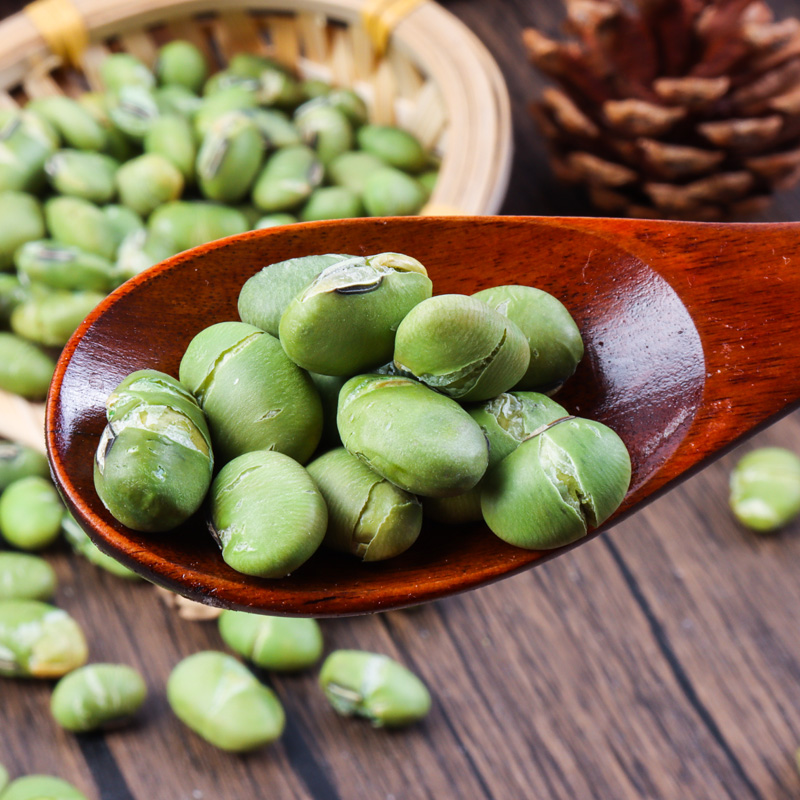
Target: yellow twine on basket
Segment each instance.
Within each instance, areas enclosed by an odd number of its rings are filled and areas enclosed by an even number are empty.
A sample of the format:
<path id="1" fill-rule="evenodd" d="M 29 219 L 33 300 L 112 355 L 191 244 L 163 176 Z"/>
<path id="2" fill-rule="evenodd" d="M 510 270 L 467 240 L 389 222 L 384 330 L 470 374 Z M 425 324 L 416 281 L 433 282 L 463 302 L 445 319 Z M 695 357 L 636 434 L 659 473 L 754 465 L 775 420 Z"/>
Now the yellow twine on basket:
<path id="1" fill-rule="evenodd" d="M 362 20 L 375 50 L 378 55 L 382 55 L 386 49 L 390 35 L 398 23 L 425 0 L 366 0 L 361 12 Z"/>
<path id="2" fill-rule="evenodd" d="M 74 66 L 79 66 L 83 54 L 89 42 L 89 35 L 82 16 L 71 0 L 35 0 L 23 9 L 53 53 Z"/>

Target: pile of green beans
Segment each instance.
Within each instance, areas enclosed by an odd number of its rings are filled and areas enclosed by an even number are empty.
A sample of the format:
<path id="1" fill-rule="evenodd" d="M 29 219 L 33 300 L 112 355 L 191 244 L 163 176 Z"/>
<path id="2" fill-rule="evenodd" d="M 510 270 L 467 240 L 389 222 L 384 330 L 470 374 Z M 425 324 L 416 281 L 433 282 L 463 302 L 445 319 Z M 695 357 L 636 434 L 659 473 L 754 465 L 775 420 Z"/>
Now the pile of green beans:
<path id="1" fill-rule="evenodd" d="M 240 320 L 215 324 L 197 333 L 182 357 L 178 379 L 146 369 L 128 376 L 108 400 L 108 423 L 95 458 L 95 487 L 110 513 L 125 525 L 145 508 L 148 516 L 132 526 L 141 531 L 166 531 L 205 506 L 210 528 L 228 565 L 247 575 L 276 579 L 292 573 L 323 545 L 372 562 L 404 553 L 419 538 L 424 512 L 437 521 L 459 523 L 483 520 L 500 539 L 526 549 L 549 549 L 571 543 L 604 522 L 621 504 L 631 480 L 629 452 L 617 434 L 602 423 L 576 417 L 549 397 L 574 373 L 584 352 L 579 330 L 565 307 L 549 293 L 527 286 L 499 286 L 474 294 L 432 296 L 432 284 L 422 263 L 402 253 L 382 253 L 370 256 L 320 255 L 269 265 L 244 283 L 238 305 Z M 150 443 L 157 463 L 138 457 L 131 436 Z"/>
<path id="2" fill-rule="evenodd" d="M 108 292 L 139 272 L 178 252 L 222 237 L 268 226 L 345 217 L 416 214 L 427 200 L 437 177 L 436 161 L 412 134 L 394 127 L 369 124 L 365 102 L 352 90 L 299 79 L 272 59 L 250 54 L 237 54 L 224 69 L 210 76 L 202 53 L 190 42 L 174 41 L 161 47 L 153 71 L 129 53 L 110 54 L 99 69 L 105 90 L 72 98 L 60 95 L 37 98 L 20 110 L 0 110 L 0 351 L 0 388 L 36 400 L 44 398 L 54 370 L 53 349 L 63 346 L 82 320 Z"/>

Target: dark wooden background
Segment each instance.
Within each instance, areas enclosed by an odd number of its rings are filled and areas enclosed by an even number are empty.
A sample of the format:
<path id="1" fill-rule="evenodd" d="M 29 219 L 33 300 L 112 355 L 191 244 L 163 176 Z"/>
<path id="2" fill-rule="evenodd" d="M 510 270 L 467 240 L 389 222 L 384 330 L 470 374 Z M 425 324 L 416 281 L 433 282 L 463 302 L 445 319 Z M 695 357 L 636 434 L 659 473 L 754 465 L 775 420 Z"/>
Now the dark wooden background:
<path id="1" fill-rule="evenodd" d="M 214 623 L 186 622 L 165 609 L 149 585 L 121 582 L 61 550 L 50 555 L 62 581 L 56 601 L 85 625 L 94 661 L 130 662 L 144 672 L 152 693 L 136 725 L 103 735 L 75 737 L 58 729 L 49 717 L 49 683 L 0 681 L 0 760 L 14 776 L 32 772 L 54 773 L 74 782 L 93 800 L 408 799 L 420 798 L 597 800 L 769 800 L 800 797 L 795 751 L 800 739 L 800 522 L 774 538 L 760 538 L 736 526 L 727 509 L 727 478 L 737 453 L 720 461 L 610 533 L 545 566 L 479 591 L 410 611 L 322 623 L 328 649 L 354 647 L 390 653 L 425 679 L 435 699 L 432 712 L 424 724 L 392 734 L 335 716 L 318 690 L 315 671 L 291 677 L 260 676 L 272 683 L 287 710 L 288 726 L 279 744 L 244 757 L 225 755 L 195 737 L 170 714 L 163 693 L 168 673 L 178 660 L 198 650 L 223 646 Z M 591 214 L 581 196 L 558 185 L 547 168 L 544 150 L 526 109 L 543 84 L 525 61 L 519 33 L 530 24 L 554 30 L 560 7 L 556 0 L 452 0 L 445 4 L 485 41 L 505 73 L 513 102 L 516 156 L 505 212 L 520 214 Z M 800 416 L 785 419 L 744 446 L 775 444 L 800 449 Z M 800 220 L 800 192 L 783 195 L 765 220 Z M 778 12 L 800 14 L 800 0 L 772 0 Z M 22 3 L 0 0 L 0 14 L 16 10 Z"/>

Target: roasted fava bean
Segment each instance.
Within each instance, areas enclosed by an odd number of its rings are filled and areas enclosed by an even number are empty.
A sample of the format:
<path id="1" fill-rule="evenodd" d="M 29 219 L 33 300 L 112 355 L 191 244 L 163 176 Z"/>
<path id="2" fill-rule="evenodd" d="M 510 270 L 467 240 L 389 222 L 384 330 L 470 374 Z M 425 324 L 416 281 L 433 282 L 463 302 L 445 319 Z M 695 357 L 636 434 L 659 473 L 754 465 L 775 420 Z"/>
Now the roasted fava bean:
<path id="1" fill-rule="evenodd" d="M 408 549 L 417 540 L 422 524 L 422 506 L 415 496 L 384 479 L 341 446 L 321 456 L 308 465 L 308 471 L 323 496 L 328 509 L 328 525 L 323 544 L 335 549 L 352 554 L 366 561 L 376 561 L 394 557 Z"/>
<path id="2" fill-rule="evenodd" d="M 382 375 L 364 375 L 350 379 L 343 387 L 339 395 L 338 427 L 344 446 L 376 472 L 398 486 L 412 493 L 427 496 L 446 496 L 464 493 L 476 485 L 486 470 L 488 463 L 488 447 L 480 427 L 455 401 L 412 380 Z"/>
<path id="3" fill-rule="evenodd" d="M 100 69 L 100 76 L 104 86 L 110 90 L 115 91 L 127 86 L 138 86 L 148 89 L 154 88 L 155 78 L 153 74 L 141 60 L 128 53 L 113 53 L 103 59 Z"/>
<path id="4" fill-rule="evenodd" d="M 26 110 L 42 116 L 57 131 L 61 138 L 69 147 L 84 151 L 103 151 L 108 143 L 108 136 L 105 128 L 87 109 L 74 99 L 61 95 L 52 95 L 34 99 L 26 106 Z"/>
<path id="5" fill-rule="evenodd" d="M 552 393 L 574 373 L 584 353 L 584 348 L 579 329 L 563 304 L 556 298 L 544 291 L 528 286 L 497 286 L 476 293 L 472 296 L 481 300 L 516 324 L 528 340 L 531 356 L 527 371 L 514 388 Z"/>
<path id="6" fill-rule="evenodd" d="M 800 458 L 794 453 L 783 448 L 769 447 L 754 450 L 742 457 L 738 462 L 730 477 L 730 507 L 738 521 L 752 530 L 762 533 L 774 532 L 788 524 L 800 514 Z"/>
<path id="7" fill-rule="evenodd" d="M 185 182 L 189 182 L 194 179 L 197 150 L 194 134 L 190 122 L 183 116 L 174 113 L 163 115 L 152 123 L 144 139 L 143 145 L 146 153 L 156 154 L 164 158 L 175 166 L 182 174 Z"/>
<path id="8" fill-rule="evenodd" d="M 27 243 L 17 250 L 15 260 L 18 272 L 28 283 L 32 282 L 56 289 L 75 290 L 108 291 L 112 286 L 112 265 L 110 261 L 94 253 L 85 252 L 73 245 L 66 245 L 53 240 L 36 240 Z"/>
<path id="9" fill-rule="evenodd" d="M 206 651 L 190 656 L 179 663 L 171 673 L 167 686 L 167 697 L 172 710 L 180 720 L 201 737 L 218 748 L 234 752 L 245 752 L 265 745 L 279 738 L 285 725 L 284 711 L 275 694 L 256 679 L 248 669 L 231 656 L 220 652 Z M 207 702 L 210 697 L 217 699 L 214 703 Z"/>
<path id="10" fill-rule="evenodd" d="M 263 139 L 255 123 L 243 114 L 234 111 L 220 117 L 210 125 L 198 153 L 196 167 L 199 184 L 204 195 L 210 199 L 222 202 L 236 202 L 247 194 L 260 168 L 263 155 Z"/>
<path id="11" fill-rule="evenodd" d="M 481 504 L 485 521 L 494 533 L 510 544 L 532 550 L 550 549 L 568 544 L 586 535 L 589 527 L 598 527 L 617 509 L 627 492 L 631 475 L 630 457 L 622 440 L 608 427 L 596 421 L 569 417 L 556 421 L 524 441 L 498 464 L 488 471 L 481 490 Z"/>
<path id="12" fill-rule="evenodd" d="M 0 271 L 9 268 L 13 265 L 14 254 L 19 247 L 29 241 L 43 238 L 45 234 L 45 225 L 41 207 L 37 199 L 27 193 L 12 191 L 0 192 Z"/>
<path id="13" fill-rule="evenodd" d="M 371 173 L 364 179 L 362 195 L 362 201 L 369 216 L 398 216 L 416 214 L 423 206 L 427 198 L 427 192 L 419 181 L 398 169 L 391 167 L 385 167 Z"/>
<path id="14" fill-rule="evenodd" d="M 24 291 L 21 283 L 17 275 L 0 272 L 0 328 L 7 326 L 10 320 L 10 316 L 16 306 L 20 304 L 24 298 Z M 283 223 L 272 223 L 275 224 L 285 224 Z"/>
<path id="15" fill-rule="evenodd" d="M 51 698 L 51 713 L 58 724 L 70 732 L 84 733 L 111 726 L 116 726 L 132 717 L 144 703 L 147 693 L 147 687 L 141 675 L 134 668 L 119 664 L 90 664 L 73 671 L 58 681 Z"/>
<path id="16" fill-rule="evenodd" d="M 204 416 L 191 394 L 171 376 L 152 370 L 143 370 L 130 374 L 107 399 L 108 423 L 99 441 L 94 468 L 94 484 L 100 499 L 115 519 L 132 529 L 143 531 L 165 531 L 176 527 L 196 512 L 206 495 L 212 477 L 213 459 L 209 435 Z"/>
<path id="17" fill-rule="evenodd" d="M 0 388 L 32 400 L 40 400 L 45 397 L 55 369 L 55 361 L 33 344 L 11 333 L 0 332 Z"/>
<path id="18" fill-rule="evenodd" d="M 0 600 L 0 676 L 10 677 L 57 678 L 84 664 L 88 657 L 88 648 L 81 628 L 66 612 L 43 602 L 31 600 Z"/>
<path id="19" fill-rule="evenodd" d="M 539 429 L 569 415 L 566 409 L 545 395 L 533 392 L 507 392 L 490 399 L 479 405 L 468 408 L 468 412 L 480 426 L 489 444 L 489 468 L 497 464 L 518 447 L 521 442 L 535 434 Z"/>
<path id="20" fill-rule="evenodd" d="M 156 76 L 162 85 L 176 85 L 184 87 L 195 93 L 199 92 L 205 82 L 208 70 L 205 59 L 201 51 L 193 43 L 183 40 L 173 40 L 160 48 L 155 69 Z"/>
<path id="21" fill-rule="evenodd" d="M 373 173 L 385 168 L 386 164 L 373 154 L 360 151 L 352 151 L 343 153 L 332 160 L 328 167 L 329 178 L 333 183 L 348 188 L 359 196 L 363 195 L 367 180 Z"/>
<path id="22" fill-rule="evenodd" d="M 395 345 L 394 362 L 399 371 L 411 374 L 430 387 L 462 401 L 479 401 L 488 399 L 508 390 L 525 374 L 530 358 L 530 349 L 524 335 L 515 324 L 479 300 L 463 295 L 449 294 L 430 298 L 415 306 L 398 326 Z"/>
<path id="23" fill-rule="evenodd" d="M 0 494 L 11 484 L 25 477 L 36 476 L 47 478 L 49 474 L 49 468 L 45 454 L 23 444 L 12 442 L 0 442 Z"/>
<path id="24" fill-rule="evenodd" d="M 42 558 L 30 554 L 1 551 L 0 556 L 0 601 L 13 599 L 22 600 L 46 600 L 54 594 L 57 582 L 55 573 L 51 566 Z"/>
<path id="25" fill-rule="evenodd" d="M 220 634 L 228 647 L 261 668 L 276 671 L 296 671 L 310 667 L 320 659 L 323 649 L 323 640 L 319 624 L 312 619 L 287 618 L 229 610 L 224 610 L 218 620 Z"/>
<path id="26" fill-rule="evenodd" d="M 153 153 L 147 153 L 129 161 L 120 168 L 115 176 L 121 203 L 143 216 L 147 216 L 162 205 L 180 197 L 184 184 L 183 176 L 179 170 L 172 162 L 160 155 Z"/>
<path id="27" fill-rule="evenodd" d="M 0 191 L 38 191 L 45 183 L 44 163 L 59 145 L 59 136 L 47 120 L 34 113 L 27 111 L 0 111 Z"/>
<path id="28" fill-rule="evenodd" d="M 431 296 L 432 284 L 423 265 L 415 259 L 396 253 L 383 253 L 372 256 L 344 258 L 339 262 L 326 268 L 288 304 L 281 317 L 279 328 L 279 336 L 284 349 L 290 358 L 305 369 L 327 375 L 352 375 L 384 364 L 391 359 L 395 341 L 395 331 L 411 309 Z"/>
<path id="29" fill-rule="evenodd" d="M 2 793 L 2 800 L 89 800 L 86 796 L 69 783 L 58 778 L 46 775 L 29 775 L 14 780 Z"/>
<path id="30" fill-rule="evenodd" d="M 18 549 L 29 551 L 40 550 L 51 544 L 59 537 L 63 507 L 55 489 L 50 481 L 38 476 L 29 476 L 18 480 L 8 486 L 0 497 L 0 533 L 7 542 Z"/>
<path id="31" fill-rule="evenodd" d="M 269 212 L 290 211 L 305 201 L 316 187 L 321 184 L 324 176 L 324 168 L 313 150 L 303 145 L 281 148 L 269 157 L 253 188 L 253 202 L 261 211 Z"/>
<path id="32" fill-rule="evenodd" d="M 45 170 L 54 189 L 61 194 L 78 197 L 96 203 L 107 203 L 117 194 L 114 178 L 120 163 L 110 156 L 94 152 L 84 152 L 77 150 L 66 149 L 58 151 L 49 158 L 45 165 Z"/>
<path id="33" fill-rule="evenodd" d="M 430 694 L 424 684 L 409 670 L 385 655 L 353 650 L 339 650 L 330 654 L 324 663 L 319 678 L 320 685 L 330 703 L 338 713 L 344 716 L 359 716 L 368 719 L 374 727 L 394 727 L 406 725 L 424 718 L 428 714 L 431 704 Z"/>
<path id="34" fill-rule="evenodd" d="M 300 219 L 305 222 L 332 219 L 341 219 L 363 216 L 363 209 L 359 196 L 346 187 L 338 186 L 330 186 L 315 189 L 300 212 Z"/>
<path id="35" fill-rule="evenodd" d="M 73 245 L 85 251 L 97 254 L 109 260 L 114 260 L 118 243 L 115 229 L 102 210 L 92 203 L 77 197 L 53 197 L 44 204 L 46 224 L 52 238 L 64 244 Z M 41 239 L 45 234 L 32 238 Z"/>
<path id="36" fill-rule="evenodd" d="M 163 205 L 154 211 L 148 221 L 148 229 L 160 240 L 173 243 L 177 252 L 195 247 L 208 241 L 233 235 L 249 230 L 247 219 L 240 211 L 220 204 L 212 203 L 184 201 L 177 201 Z"/>
<path id="37" fill-rule="evenodd" d="M 367 124 L 360 128 L 357 134 L 358 145 L 362 150 L 373 154 L 389 165 L 408 172 L 417 172 L 423 169 L 428 163 L 428 155 L 417 139 L 410 133 L 396 127 Z"/>
<path id="38" fill-rule="evenodd" d="M 275 263 L 264 267 L 244 283 L 238 299 L 238 312 L 242 321 L 259 328 L 274 336 L 278 337 L 280 319 L 288 304 L 326 268 L 354 257 L 345 255 L 326 254 L 315 256 L 306 256 Z"/>
<path id="39" fill-rule="evenodd" d="M 321 403 L 317 392 L 309 376 L 288 358 L 276 337 L 245 323 L 223 322 L 204 329 L 191 341 L 180 363 L 180 380 L 194 395 L 207 416 L 215 451 L 223 462 L 253 450 L 269 449 L 288 454 L 302 463 L 310 457 L 320 439 L 322 423 Z"/>
<path id="40" fill-rule="evenodd" d="M 60 347 L 64 346 L 85 317 L 105 298 L 104 294 L 92 291 L 51 290 L 42 288 L 29 294 L 25 300 L 12 311 L 11 322 L 12 330 L 17 334 L 31 341 L 45 346 Z"/>
<path id="41" fill-rule="evenodd" d="M 305 143 L 314 148 L 323 165 L 327 165 L 337 157 L 352 149 L 354 138 L 352 127 L 346 115 L 336 108 L 326 105 L 320 105 L 313 102 L 306 106 L 299 108 L 295 115 L 295 123 Z"/>
<path id="42" fill-rule="evenodd" d="M 288 575 L 308 560 L 318 548 L 324 538 L 328 515 L 325 503 L 308 472 L 293 459 L 278 452 L 260 450 L 244 454 L 227 463 L 214 480 L 209 497 L 211 529 L 222 551 L 222 557 L 229 566 L 243 574 L 266 578 L 280 578 Z"/>
<path id="43" fill-rule="evenodd" d="M 139 580 L 139 576 L 114 558 L 100 551 L 74 519 L 69 512 L 65 510 L 62 520 L 62 530 L 73 551 L 79 554 L 92 564 L 118 577 L 128 580 Z"/>

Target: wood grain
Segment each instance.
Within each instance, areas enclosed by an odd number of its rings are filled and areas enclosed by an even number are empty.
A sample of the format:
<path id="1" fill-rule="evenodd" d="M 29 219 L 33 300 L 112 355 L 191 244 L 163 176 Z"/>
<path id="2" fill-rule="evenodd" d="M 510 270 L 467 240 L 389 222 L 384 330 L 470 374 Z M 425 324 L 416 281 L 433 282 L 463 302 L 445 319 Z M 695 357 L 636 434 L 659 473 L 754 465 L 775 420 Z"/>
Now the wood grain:
<path id="1" fill-rule="evenodd" d="M 60 550 L 48 554 L 62 581 L 57 601 L 86 624 L 94 659 L 124 660 L 144 670 L 152 691 L 139 726 L 79 739 L 59 733 L 48 717 L 49 685 L 0 682 L 0 760 L 16 775 L 36 770 L 58 774 L 76 783 L 93 800 L 212 800 L 332 798 L 603 800 L 795 800 L 800 794 L 793 753 L 800 742 L 800 643 L 798 636 L 800 526 L 797 522 L 776 538 L 759 538 L 737 527 L 727 512 L 727 475 L 738 454 L 759 444 L 779 444 L 800 451 L 800 419 L 793 414 L 605 535 L 543 567 L 480 590 L 413 610 L 323 623 L 327 650 L 350 645 L 388 652 L 416 668 L 428 683 L 436 700 L 430 717 L 418 728 L 389 734 L 334 716 L 317 691 L 315 673 L 270 678 L 286 706 L 290 726 L 279 747 L 243 758 L 220 755 L 184 729 L 170 714 L 163 698 L 164 680 L 177 659 L 221 642 L 212 623 L 184 623 L 165 611 L 149 585 L 121 583 Z M 555 30 L 558 2 L 449 0 L 445 5 L 467 22 L 487 43 L 503 69 L 512 94 L 517 148 L 506 213 L 565 215 L 590 212 L 580 193 L 560 187 L 547 169 L 544 150 L 526 110 L 542 83 L 525 67 L 519 29 L 534 24 Z M 800 219 L 800 192 L 782 196 L 767 218 L 777 221 Z M 772 1 L 779 12 L 800 14 L 800 0 Z M 6 0 L 0 9 L 18 8 Z"/>

